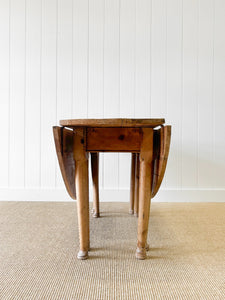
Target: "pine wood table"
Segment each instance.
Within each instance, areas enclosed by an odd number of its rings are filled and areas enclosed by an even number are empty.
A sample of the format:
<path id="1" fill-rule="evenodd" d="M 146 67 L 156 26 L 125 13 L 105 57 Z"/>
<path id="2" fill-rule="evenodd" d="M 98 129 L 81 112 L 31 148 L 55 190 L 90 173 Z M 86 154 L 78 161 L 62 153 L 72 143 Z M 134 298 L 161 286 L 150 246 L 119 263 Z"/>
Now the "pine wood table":
<path id="1" fill-rule="evenodd" d="M 80 243 L 80 250 L 77 256 L 80 260 L 88 258 L 88 251 L 90 250 L 89 235 L 89 197 L 88 174 L 88 163 L 89 153 L 91 153 L 92 176 L 94 191 L 94 204 L 95 210 L 99 210 L 98 177 L 98 152 L 128 152 L 132 153 L 131 184 L 131 209 L 135 205 L 138 212 L 138 232 L 137 241 L 136 258 L 141 259 L 146 259 L 147 238 L 151 198 L 156 194 L 160 186 L 165 170 L 170 144 L 171 126 L 164 126 L 165 119 L 72 119 L 70 120 L 60 120 L 61 127 L 57 126 L 53 127 L 54 136 L 57 155 L 61 171 L 65 185 L 69 194 L 73 199 L 77 199 L 77 205 Z M 135 178 L 138 178 L 138 190 L 135 191 Z M 135 193 L 138 200 L 135 204 Z"/>

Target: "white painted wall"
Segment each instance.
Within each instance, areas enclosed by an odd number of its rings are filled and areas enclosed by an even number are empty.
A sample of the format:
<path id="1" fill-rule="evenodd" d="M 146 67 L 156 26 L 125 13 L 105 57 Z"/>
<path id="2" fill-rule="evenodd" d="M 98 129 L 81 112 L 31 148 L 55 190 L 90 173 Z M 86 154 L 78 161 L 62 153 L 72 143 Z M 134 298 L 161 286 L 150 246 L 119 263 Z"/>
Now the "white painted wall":
<path id="1" fill-rule="evenodd" d="M 166 176 L 161 191 L 157 197 L 158 201 L 225 201 L 225 124 L 223 118 L 225 111 L 225 0 L 219 0 L 36 0 L 0 0 L 0 111 L 1 131 L 0 164 L 0 200 L 68 200 L 63 185 L 56 159 L 51 127 L 63 118 L 158 117 L 165 117 L 167 124 L 172 124 L 172 143 Z M 130 171 L 130 154 L 101 154 L 101 181 L 102 201 L 128 200 Z"/>

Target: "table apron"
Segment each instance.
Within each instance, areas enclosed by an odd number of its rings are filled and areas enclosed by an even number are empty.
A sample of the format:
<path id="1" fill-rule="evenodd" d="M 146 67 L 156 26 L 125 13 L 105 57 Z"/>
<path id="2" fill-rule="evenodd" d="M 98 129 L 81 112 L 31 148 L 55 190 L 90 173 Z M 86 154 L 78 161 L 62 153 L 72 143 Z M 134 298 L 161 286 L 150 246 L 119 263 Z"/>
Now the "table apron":
<path id="1" fill-rule="evenodd" d="M 86 150 L 90 152 L 100 151 L 103 152 L 139 152 L 141 145 L 143 133 L 142 128 L 87 128 L 86 133 Z"/>

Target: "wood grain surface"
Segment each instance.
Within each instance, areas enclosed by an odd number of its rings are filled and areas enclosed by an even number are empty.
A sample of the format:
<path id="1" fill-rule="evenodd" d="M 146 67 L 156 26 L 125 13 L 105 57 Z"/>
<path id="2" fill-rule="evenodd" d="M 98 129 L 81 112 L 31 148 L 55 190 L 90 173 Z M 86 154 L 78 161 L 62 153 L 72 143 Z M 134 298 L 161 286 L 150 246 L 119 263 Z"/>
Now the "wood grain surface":
<path id="1" fill-rule="evenodd" d="M 99 151 L 106 152 L 104 151 L 115 152 L 130 152 L 139 151 L 142 137 L 142 128 L 87 128 L 87 151 Z"/>
<path id="2" fill-rule="evenodd" d="M 165 119 L 132 119 L 120 118 L 117 118 L 113 119 L 76 119 L 60 120 L 60 125 L 63 126 L 71 127 L 76 126 L 76 127 L 80 126 L 93 127 L 155 127 L 161 125 L 165 123 Z"/>
<path id="3" fill-rule="evenodd" d="M 73 155 L 73 140 L 74 134 L 72 130 L 57 126 L 53 126 L 53 132 L 57 156 L 61 172 L 67 191 L 72 199 L 76 199 L 75 180 L 75 161 Z"/>

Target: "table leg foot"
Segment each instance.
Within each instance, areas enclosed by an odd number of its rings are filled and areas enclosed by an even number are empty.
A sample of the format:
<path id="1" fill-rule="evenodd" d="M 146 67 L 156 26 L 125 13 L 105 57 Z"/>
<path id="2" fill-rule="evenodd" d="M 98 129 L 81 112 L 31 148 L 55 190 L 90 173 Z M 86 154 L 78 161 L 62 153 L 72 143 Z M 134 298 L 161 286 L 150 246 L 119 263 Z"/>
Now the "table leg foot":
<path id="1" fill-rule="evenodd" d="M 93 218 L 99 218 L 100 216 L 100 214 L 99 213 L 94 211 L 92 215 Z"/>
<path id="2" fill-rule="evenodd" d="M 134 210 L 130 209 L 129 212 L 129 214 L 133 215 L 134 214 Z"/>
<path id="3" fill-rule="evenodd" d="M 146 248 L 144 247 L 137 247 L 136 252 L 136 258 L 140 260 L 142 260 L 146 259 Z"/>
<path id="4" fill-rule="evenodd" d="M 80 250 L 77 255 L 77 258 L 80 260 L 86 260 L 88 257 L 88 251 L 84 251 Z"/>
<path id="5" fill-rule="evenodd" d="M 138 213 L 136 212 L 134 212 L 134 216 L 137 217 L 138 217 Z"/>

